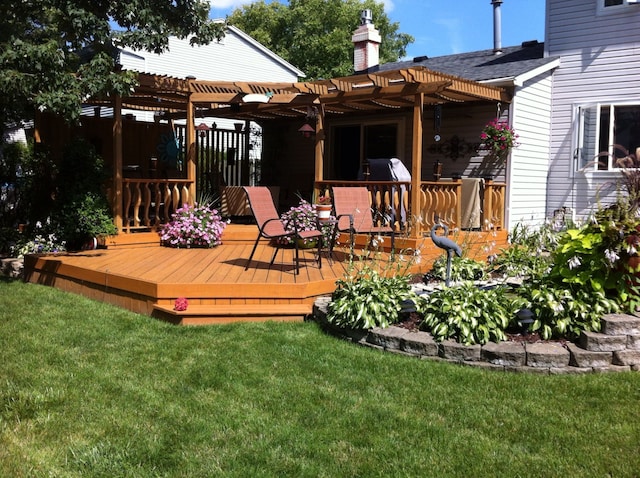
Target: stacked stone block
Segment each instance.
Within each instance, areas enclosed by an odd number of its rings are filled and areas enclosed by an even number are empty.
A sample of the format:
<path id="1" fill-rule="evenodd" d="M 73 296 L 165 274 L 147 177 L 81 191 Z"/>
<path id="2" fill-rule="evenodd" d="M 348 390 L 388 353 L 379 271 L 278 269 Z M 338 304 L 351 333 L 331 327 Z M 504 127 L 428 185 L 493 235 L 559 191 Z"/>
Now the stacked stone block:
<path id="1" fill-rule="evenodd" d="M 610 314 L 602 318 L 602 332 L 585 332 L 576 343 L 544 342 L 533 343 L 505 342 L 469 346 L 448 340 L 439 343 L 435 342 L 429 333 L 413 331 L 394 326 L 387 328 L 376 328 L 369 330 L 354 330 L 336 327 L 326 321 L 326 308 L 329 298 L 321 298 L 316 301 L 313 314 L 315 319 L 329 332 L 365 346 L 426 359 L 440 360 L 491 369 L 518 372 L 550 374 L 604 372 L 615 371 L 640 370 L 640 318 L 623 314 Z"/>

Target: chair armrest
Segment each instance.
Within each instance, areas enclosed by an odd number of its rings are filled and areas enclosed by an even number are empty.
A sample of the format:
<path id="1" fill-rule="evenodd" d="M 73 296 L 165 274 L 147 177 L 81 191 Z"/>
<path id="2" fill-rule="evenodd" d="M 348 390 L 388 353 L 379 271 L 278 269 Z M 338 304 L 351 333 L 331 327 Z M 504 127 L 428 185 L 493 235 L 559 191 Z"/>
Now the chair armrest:
<path id="1" fill-rule="evenodd" d="M 338 230 L 340 230 L 339 223 L 341 218 L 346 217 L 350 218 L 349 219 L 349 230 L 354 230 L 354 218 L 352 214 L 342 214 L 336 217 L 336 218 Z"/>

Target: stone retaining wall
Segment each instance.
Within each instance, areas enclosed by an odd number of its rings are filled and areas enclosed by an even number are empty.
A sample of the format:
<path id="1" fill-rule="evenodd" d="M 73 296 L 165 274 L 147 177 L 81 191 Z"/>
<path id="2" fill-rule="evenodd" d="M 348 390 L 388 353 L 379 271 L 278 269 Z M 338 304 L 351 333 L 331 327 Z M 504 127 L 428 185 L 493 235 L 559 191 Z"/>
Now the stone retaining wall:
<path id="1" fill-rule="evenodd" d="M 337 327 L 329 323 L 325 318 L 330 297 L 320 297 L 314 304 L 313 317 L 326 331 L 361 345 L 424 359 L 438 360 L 495 370 L 544 374 L 567 374 L 640 370 L 640 318 L 622 314 L 611 314 L 602 318 L 602 333 L 587 332 L 575 343 L 562 344 L 554 342 L 526 343 L 514 342 L 488 343 L 484 345 L 476 345 L 468 346 L 449 340 L 438 343 L 426 332 L 408 330 L 400 327 L 376 328 L 369 330 L 356 330 Z"/>

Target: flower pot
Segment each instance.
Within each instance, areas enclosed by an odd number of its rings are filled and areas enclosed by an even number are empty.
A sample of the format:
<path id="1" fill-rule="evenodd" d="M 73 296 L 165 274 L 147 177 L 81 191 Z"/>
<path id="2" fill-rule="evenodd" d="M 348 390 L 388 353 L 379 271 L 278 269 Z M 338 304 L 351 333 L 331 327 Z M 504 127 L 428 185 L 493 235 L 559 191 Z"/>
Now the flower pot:
<path id="1" fill-rule="evenodd" d="M 332 205 L 330 204 L 316 204 L 315 206 L 315 210 L 317 214 L 318 218 L 320 222 L 326 221 L 330 219 L 332 209 Z"/>
<path id="2" fill-rule="evenodd" d="M 317 239 L 307 239 L 306 241 L 303 239 L 298 238 L 297 240 L 296 238 L 298 248 L 301 249 L 311 249 L 316 247 L 317 245 Z"/>

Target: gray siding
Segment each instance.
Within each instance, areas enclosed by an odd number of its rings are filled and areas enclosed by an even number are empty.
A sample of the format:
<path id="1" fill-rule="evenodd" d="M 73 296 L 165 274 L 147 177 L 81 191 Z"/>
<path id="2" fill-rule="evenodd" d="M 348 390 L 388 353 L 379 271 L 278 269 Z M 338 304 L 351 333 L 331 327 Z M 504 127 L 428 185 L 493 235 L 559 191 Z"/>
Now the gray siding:
<path id="1" fill-rule="evenodd" d="M 640 6 L 631 6 L 600 14 L 597 8 L 597 0 L 547 0 L 547 21 L 546 50 L 548 55 L 562 57 L 561 65 L 554 75 L 551 141 L 551 158 L 547 207 L 548 214 L 562 207 L 570 208 L 578 217 L 585 217 L 595 206 L 608 200 L 602 188 L 615 182 L 618 172 L 593 172 L 575 171 L 573 155 L 576 146 L 574 125 L 577 105 L 586 103 L 640 101 L 640 82 L 636 80 L 640 74 L 640 31 L 637 27 L 640 23 Z"/>

